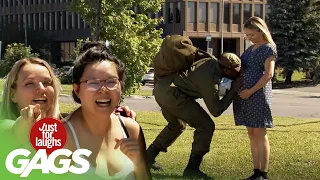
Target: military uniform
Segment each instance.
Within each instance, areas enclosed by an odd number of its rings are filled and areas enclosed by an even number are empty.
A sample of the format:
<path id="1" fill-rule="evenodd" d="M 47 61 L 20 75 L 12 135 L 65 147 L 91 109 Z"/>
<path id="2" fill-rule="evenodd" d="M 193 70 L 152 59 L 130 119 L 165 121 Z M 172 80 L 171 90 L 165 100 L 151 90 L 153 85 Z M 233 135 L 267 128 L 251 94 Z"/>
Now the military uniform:
<path id="1" fill-rule="evenodd" d="M 201 106 L 195 100 L 202 97 L 211 114 L 216 117 L 221 115 L 227 109 L 231 103 L 236 91 L 230 90 L 220 101 L 219 92 L 219 85 L 222 77 L 222 73 L 217 59 L 213 56 L 194 47 L 190 39 L 183 36 L 174 35 L 164 40 L 159 51 L 154 59 L 155 82 L 154 95 L 157 102 L 162 110 L 162 114 L 169 123 L 160 133 L 149 147 L 147 151 L 148 157 L 148 162 L 154 170 L 162 168 L 155 164 L 155 159 L 160 151 L 166 152 L 168 147 L 179 137 L 188 124 L 195 129 L 191 153 L 188 165 L 183 175 L 196 174 L 196 176 L 207 177 L 206 174 L 199 170 L 199 167 L 203 157 L 209 150 L 215 128 L 215 124 L 211 118 Z M 231 59 L 235 56 L 223 56 L 227 61 L 226 65 L 232 65 L 235 59 Z M 234 65 L 239 65 L 240 60 Z"/>
<path id="2" fill-rule="evenodd" d="M 198 98 L 202 98 L 211 114 L 216 117 L 219 116 L 228 108 L 232 101 L 233 97 L 236 92 L 230 90 L 221 101 L 219 95 L 219 85 L 222 77 L 217 60 L 212 58 L 206 58 L 195 62 L 191 68 L 180 73 L 177 73 L 163 77 L 156 84 L 154 90 L 154 95 L 157 102 L 162 109 L 163 115 L 169 123 L 162 131 L 155 140 L 153 144 L 158 147 L 163 151 L 173 143 L 176 138 L 180 135 L 185 127 L 185 123 L 189 124 L 191 127 L 195 128 L 194 141 L 192 147 L 192 153 L 203 155 L 209 151 L 210 145 L 215 128 L 215 124 L 206 112 L 195 100 Z"/>

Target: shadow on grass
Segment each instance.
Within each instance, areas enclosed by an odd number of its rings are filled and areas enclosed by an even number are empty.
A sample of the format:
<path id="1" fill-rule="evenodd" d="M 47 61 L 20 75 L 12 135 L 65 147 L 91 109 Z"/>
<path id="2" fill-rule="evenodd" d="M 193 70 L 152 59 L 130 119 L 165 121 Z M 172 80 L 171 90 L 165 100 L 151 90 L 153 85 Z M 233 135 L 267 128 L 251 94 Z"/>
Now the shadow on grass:
<path id="1" fill-rule="evenodd" d="M 304 80 L 294 81 L 291 83 L 286 83 L 283 81 L 274 82 L 272 86 L 274 90 L 275 89 L 281 89 L 296 88 L 309 87 L 313 87 L 317 85 L 318 84 L 315 84 L 312 80 L 304 79 L 302 79 Z"/>
<path id="2" fill-rule="evenodd" d="M 320 96 L 301 96 L 304 98 L 320 98 Z"/>
<path id="3" fill-rule="evenodd" d="M 275 126 L 284 127 L 289 127 L 302 125 L 309 124 L 315 124 L 320 123 L 320 121 L 312 121 L 312 122 L 298 123 L 286 125 L 277 125 Z"/>
<path id="4" fill-rule="evenodd" d="M 181 176 L 183 175 L 171 174 L 161 174 L 154 172 L 152 172 L 152 177 L 155 179 L 179 179 L 190 180 L 197 179 L 202 180 L 198 178 L 185 178 Z M 215 178 L 211 177 L 207 178 L 205 179 L 207 180 L 215 180 Z"/>

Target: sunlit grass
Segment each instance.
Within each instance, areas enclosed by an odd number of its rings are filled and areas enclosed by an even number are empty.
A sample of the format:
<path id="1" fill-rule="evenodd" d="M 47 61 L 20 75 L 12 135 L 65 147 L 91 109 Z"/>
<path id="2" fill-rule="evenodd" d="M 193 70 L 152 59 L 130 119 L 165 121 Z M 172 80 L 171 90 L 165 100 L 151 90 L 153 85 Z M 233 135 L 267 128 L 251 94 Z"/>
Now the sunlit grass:
<path id="1" fill-rule="evenodd" d="M 270 179 L 282 180 L 303 179 L 315 179 L 318 175 L 320 164 L 320 119 L 305 119 L 282 117 L 274 117 L 275 127 L 269 130 L 269 136 L 271 147 L 270 167 L 269 172 Z M 213 118 L 216 125 L 216 130 L 211 145 L 211 150 L 204 158 L 201 169 L 217 180 L 238 179 L 241 177 L 245 177 L 252 173 L 252 165 L 249 146 L 249 141 L 245 127 L 235 127 L 232 115 L 223 115 L 218 118 Z M 161 153 L 156 160 L 165 168 L 165 172 L 153 172 L 154 179 L 182 179 L 182 173 L 187 163 L 191 148 L 194 129 L 188 126 L 185 131 L 168 150 L 168 153 Z M 142 127 L 146 138 L 147 145 L 149 145 L 167 124 L 160 112 L 147 112 L 137 111 L 137 120 Z M 62 112 L 70 112 L 78 106 L 74 104 L 66 104 L 62 103 L 61 108 Z"/>

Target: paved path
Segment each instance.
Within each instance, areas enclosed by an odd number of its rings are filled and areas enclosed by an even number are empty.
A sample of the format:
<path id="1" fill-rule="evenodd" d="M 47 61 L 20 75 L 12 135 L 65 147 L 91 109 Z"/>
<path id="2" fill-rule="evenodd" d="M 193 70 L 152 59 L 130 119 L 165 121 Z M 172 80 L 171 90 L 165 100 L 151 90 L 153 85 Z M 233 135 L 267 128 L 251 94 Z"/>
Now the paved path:
<path id="1" fill-rule="evenodd" d="M 294 88 L 287 90 L 273 90 L 273 116 L 287 116 L 291 117 L 312 118 L 320 118 L 320 86 L 306 89 L 304 88 Z M 124 98 L 124 104 L 129 106 L 132 109 L 138 111 L 160 111 L 160 107 L 157 104 L 153 97 L 132 96 Z M 72 97 L 68 96 L 60 96 L 60 102 L 73 103 Z M 223 113 L 228 114 L 232 114 L 232 105 Z M 206 111 L 208 111 L 203 101 L 204 100 L 199 99 L 198 102 L 203 106 Z"/>

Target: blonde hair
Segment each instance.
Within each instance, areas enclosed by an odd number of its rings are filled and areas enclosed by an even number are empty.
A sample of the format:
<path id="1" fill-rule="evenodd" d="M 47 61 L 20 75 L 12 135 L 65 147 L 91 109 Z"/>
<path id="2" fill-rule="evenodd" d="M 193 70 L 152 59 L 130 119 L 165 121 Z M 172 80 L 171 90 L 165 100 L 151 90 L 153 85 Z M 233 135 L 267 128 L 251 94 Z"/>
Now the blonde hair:
<path id="1" fill-rule="evenodd" d="M 9 73 L 8 73 L 4 86 L 2 101 L 0 107 L 0 120 L 7 119 L 15 120 L 16 119 L 20 116 L 20 110 L 18 109 L 18 105 L 14 102 L 13 102 L 11 98 L 12 98 L 15 92 L 16 85 L 16 81 L 17 81 L 20 69 L 27 64 L 37 64 L 43 66 L 47 68 L 52 79 L 53 89 L 54 87 L 54 92 L 53 117 L 57 118 L 60 116 L 59 107 L 58 96 L 59 98 L 59 92 L 61 88 L 61 85 L 59 81 L 54 74 L 54 73 L 50 65 L 45 61 L 41 59 L 33 57 L 29 58 L 25 58 L 20 60 L 16 62 Z"/>
<path id="2" fill-rule="evenodd" d="M 268 42 L 274 45 L 275 45 L 274 41 L 273 40 L 270 32 L 265 22 L 265 21 L 258 17 L 254 16 L 250 18 L 249 18 L 245 24 L 244 23 L 244 28 L 249 29 L 254 29 L 259 30 L 263 32 L 264 39 Z"/>

